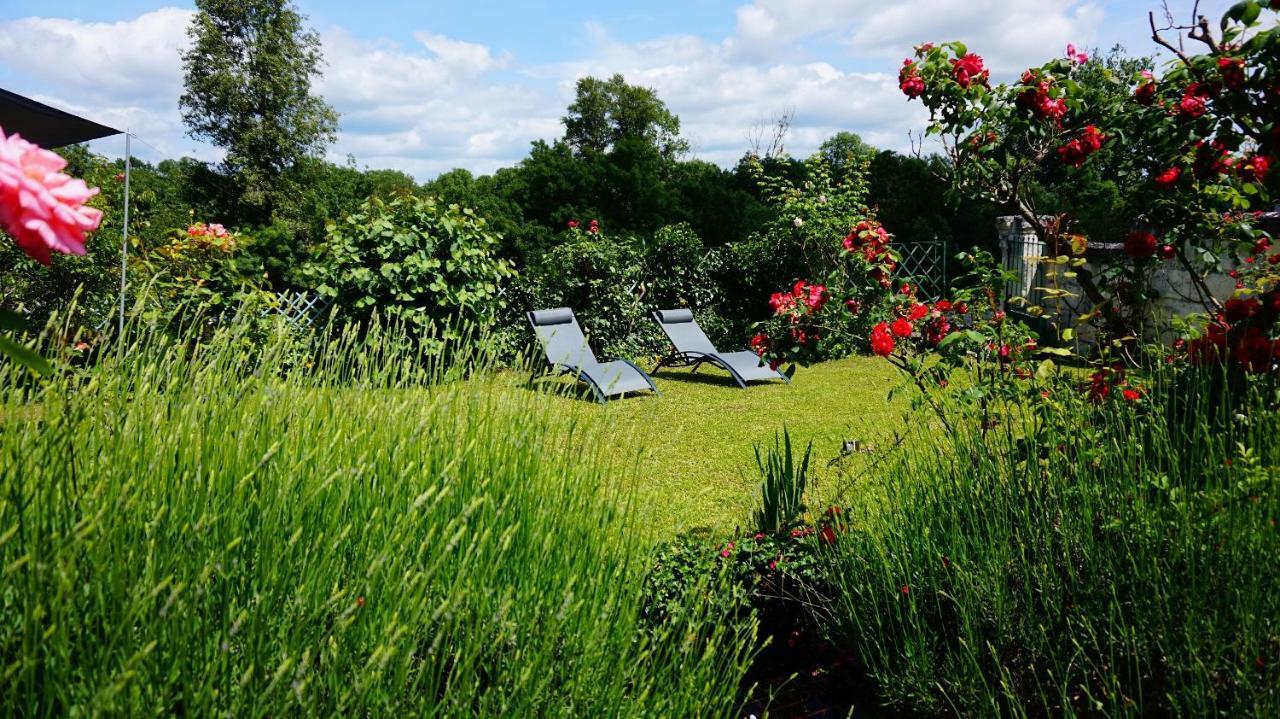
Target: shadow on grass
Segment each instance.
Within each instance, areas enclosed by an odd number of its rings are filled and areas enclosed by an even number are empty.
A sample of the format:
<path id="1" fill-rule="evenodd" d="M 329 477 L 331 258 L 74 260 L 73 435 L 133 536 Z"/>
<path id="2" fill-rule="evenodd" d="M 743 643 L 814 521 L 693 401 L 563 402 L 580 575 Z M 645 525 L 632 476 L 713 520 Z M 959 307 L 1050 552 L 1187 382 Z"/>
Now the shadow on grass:
<path id="1" fill-rule="evenodd" d="M 728 387 L 736 390 L 740 388 L 730 375 L 713 370 L 708 373 L 704 368 L 697 374 L 682 369 L 680 370 L 664 370 L 652 375 L 655 381 L 671 381 L 698 384 L 714 385 Z"/>
<path id="2" fill-rule="evenodd" d="M 588 383 L 575 381 L 567 375 L 544 375 L 522 382 L 520 386 L 525 390 L 541 394 L 573 400 L 580 400 L 592 404 L 601 404 Z M 609 402 L 646 397 L 661 398 L 658 394 L 645 390 L 608 397 Z"/>

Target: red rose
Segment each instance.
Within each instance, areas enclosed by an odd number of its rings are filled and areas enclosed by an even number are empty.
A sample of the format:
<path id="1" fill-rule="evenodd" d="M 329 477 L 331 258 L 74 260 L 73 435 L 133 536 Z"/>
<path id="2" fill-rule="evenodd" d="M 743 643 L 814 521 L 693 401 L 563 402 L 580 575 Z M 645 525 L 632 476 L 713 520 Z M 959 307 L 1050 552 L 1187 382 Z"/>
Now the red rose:
<path id="1" fill-rule="evenodd" d="M 1167 189 L 1173 186 L 1179 179 L 1182 171 L 1181 168 L 1175 166 L 1166 169 L 1154 177 L 1154 181 L 1157 186 L 1163 189 Z"/>
<path id="2" fill-rule="evenodd" d="M 849 312 L 856 315 L 860 312 L 861 304 L 857 299 L 847 299 L 844 304 Z"/>
<path id="3" fill-rule="evenodd" d="M 966 302 L 961 302 L 955 305 L 955 311 L 962 315 L 968 314 L 969 308 Z"/>
<path id="4" fill-rule="evenodd" d="M 971 52 L 957 59 L 952 60 L 953 68 L 953 77 L 960 86 L 966 88 L 973 82 L 986 85 L 989 73 L 985 68 L 981 57 Z"/>
<path id="5" fill-rule="evenodd" d="M 1127 388 L 1122 391 L 1122 395 L 1125 400 L 1131 402 L 1136 401 L 1142 397 L 1141 392 L 1138 390 Z"/>
<path id="6" fill-rule="evenodd" d="M 914 99 L 922 95 L 925 89 L 925 86 L 922 78 L 919 74 L 917 64 L 911 59 L 907 57 L 904 61 L 899 74 L 900 88 L 903 93 L 907 95 L 909 99 Z"/>
<path id="7" fill-rule="evenodd" d="M 1178 106 L 1180 111 L 1184 114 L 1192 118 L 1199 118 L 1205 114 L 1207 107 L 1204 99 L 1207 93 L 1203 86 L 1197 83 L 1192 83 L 1186 88 Z"/>
<path id="8" fill-rule="evenodd" d="M 1159 255 L 1161 259 L 1168 260 L 1174 259 L 1176 256 L 1176 249 L 1171 245 L 1165 244 L 1160 246 L 1159 251 Z"/>
<path id="9" fill-rule="evenodd" d="M 1056 150 L 1060 158 L 1065 164 L 1069 164 L 1075 167 L 1080 167 L 1089 156 L 1101 149 L 1103 142 L 1108 138 L 1093 125 L 1087 125 L 1079 136 Z"/>
<path id="10" fill-rule="evenodd" d="M 895 341 L 886 323 L 882 322 L 874 327 L 871 333 L 871 350 L 877 355 L 884 357 L 888 356 L 895 350 Z"/>
<path id="11" fill-rule="evenodd" d="M 594 219 L 589 222 L 588 232 L 594 234 L 599 232 L 599 224 L 597 220 Z"/>
<path id="12" fill-rule="evenodd" d="M 1244 60 L 1239 58 L 1220 57 L 1217 64 L 1225 86 L 1232 90 L 1239 90 L 1245 84 L 1246 78 L 1244 70 Z"/>
<path id="13" fill-rule="evenodd" d="M 914 329 L 910 321 L 901 317 L 893 321 L 891 329 L 895 336 L 904 338 L 910 336 Z"/>
<path id="14" fill-rule="evenodd" d="M 1223 305 L 1226 318 L 1229 322 L 1236 323 L 1254 317 L 1262 310 L 1262 306 L 1258 299 L 1253 297 L 1246 298 L 1230 298 Z"/>
<path id="15" fill-rule="evenodd" d="M 833 529 L 829 526 L 824 526 L 820 532 L 820 536 L 823 543 L 829 545 L 833 545 L 836 541 L 837 537 Z"/>
<path id="16" fill-rule="evenodd" d="M 576 229 L 580 224 L 575 220 L 570 220 L 567 224 L 569 229 Z"/>
<path id="17" fill-rule="evenodd" d="M 1138 86 L 1134 92 L 1134 100 L 1140 104 L 1146 106 L 1150 106 L 1154 101 L 1156 96 L 1157 86 L 1154 81 L 1148 81 Z"/>
<path id="18" fill-rule="evenodd" d="M 750 342 L 750 346 L 758 355 L 762 355 L 767 351 L 769 343 L 767 335 L 762 333 L 758 333 L 751 338 Z"/>
<path id="19" fill-rule="evenodd" d="M 937 311 L 942 312 L 950 311 L 953 306 L 951 302 L 947 300 L 943 299 L 935 303 L 933 309 Z"/>
<path id="20" fill-rule="evenodd" d="M 926 340 L 929 344 L 937 346 L 951 331 L 951 326 L 946 317 L 937 317 L 929 322 L 926 326 L 924 331 Z"/>
<path id="21" fill-rule="evenodd" d="M 1080 167 L 1084 162 L 1087 156 L 1079 140 L 1074 139 L 1056 149 L 1061 161 L 1066 164 L 1076 167 Z"/>
<path id="22" fill-rule="evenodd" d="M 916 303 L 908 310 L 908 316 L 911 321 L 917 321 L 928 315 L 929 311 L 928 306 L 921 303 Z"/>
<path id="23" fill-rule="evenodd" d="M 1238 168 L 1238 172 L 1241 178 L 1247 182 L 1262 182 L 1269 171 L 1270 160 L 1265 156 L 1261 155 L 1254 155 L 1242 163 Z"/>
<path id="24" fill-rule="evenodd" d="M 1152 233 L 1143 231 L 1133 231 L 1125 238 L 1124 251 L 1131 259 L 1145 259 L 1150 257 L 1155 253 L 1157 246 L 1157 238 Z"/>
<path id="25" fill-rule="evenodd" d="M 1239 341 L 1233 349 L 1233 355 L 1236 361 L 1250 373 L 1264 373 L 1270 371 L 1280 342 L 1268 338 L 1255 328 L 1250 328 L 1249 332 Z"/>

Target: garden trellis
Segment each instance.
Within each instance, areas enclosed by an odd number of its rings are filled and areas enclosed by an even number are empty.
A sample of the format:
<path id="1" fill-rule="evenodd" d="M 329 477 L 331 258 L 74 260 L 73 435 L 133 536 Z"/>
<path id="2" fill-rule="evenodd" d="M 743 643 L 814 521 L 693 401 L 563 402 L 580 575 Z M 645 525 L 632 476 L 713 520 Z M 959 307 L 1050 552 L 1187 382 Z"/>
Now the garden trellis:
<path id="1" fill-rule="evenodd" d="M 4 89 L 0 87 L 0 127 L 8 134 L 18 134 L 31 143 L 50 149 L 120 134 L 125 135 L 125 159 L 123 215 L 121 249 L 120 331 L 122 336 L 124 322 L 131 165 L 131 133 L 126 129 L 122 131 L 84 118 Z"/>

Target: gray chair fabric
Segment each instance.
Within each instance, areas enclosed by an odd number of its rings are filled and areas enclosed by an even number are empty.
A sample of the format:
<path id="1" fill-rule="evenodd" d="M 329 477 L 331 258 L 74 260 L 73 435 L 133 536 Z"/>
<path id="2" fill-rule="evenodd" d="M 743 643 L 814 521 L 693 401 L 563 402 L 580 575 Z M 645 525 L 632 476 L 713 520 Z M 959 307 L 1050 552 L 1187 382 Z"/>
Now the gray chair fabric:
<path id="1" fill-rule="evenodd" d="M 609 397 L 644 390 L 659 393 L 651 378 L 632 363 L 625 360 L 599 361 L 591 350 L 571 308 L 557 308 L 530 312 L 528 318 L 544 350 L 548 363 L 557 371 L 574 375 L 592 387 L 598 401 L 604 402 Z"/>
<path id="2" fill-rule="evenodd" d="M 674 346 L 675 352 L 656 366 L 654 371 L 665 365 L 677 363 L 694 364 L 694 372 L 703 362 L 709 362 L 726 370 L 740 386 L 745 388 L 747 382 L 755 380 L 780 379 L 790 382 L 786 376 L 765 364 L 757 354 L 749 350 L 723 353 L 718 351 L 696 322 L 691 311 L 687 309 L 654 311 L 653 316 Z"/>

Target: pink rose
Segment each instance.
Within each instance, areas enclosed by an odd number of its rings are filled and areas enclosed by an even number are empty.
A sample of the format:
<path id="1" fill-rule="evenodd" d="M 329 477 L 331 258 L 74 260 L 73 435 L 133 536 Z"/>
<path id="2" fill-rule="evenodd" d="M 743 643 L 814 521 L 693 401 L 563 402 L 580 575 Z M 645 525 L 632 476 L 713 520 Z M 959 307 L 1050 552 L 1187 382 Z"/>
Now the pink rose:
<path id="1" fill-rule="evenodd" d="M 24 140 L 16 134 L 6 137 L 0 128 L 0 226 L 12 236 L 23 251 L 34 259 L 46 265 L 51 262 L 51 252 L 85 255 L 85 234 L 99 228 L 102 211 L 83 205 L 100 190 L 60 172 L 66 165 L 64 158 Z"/>

